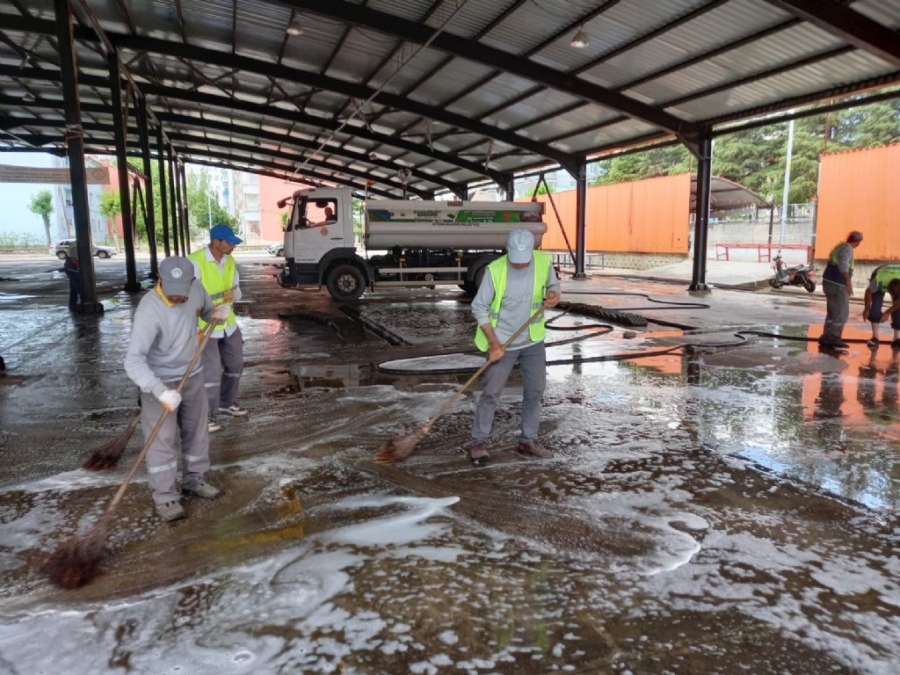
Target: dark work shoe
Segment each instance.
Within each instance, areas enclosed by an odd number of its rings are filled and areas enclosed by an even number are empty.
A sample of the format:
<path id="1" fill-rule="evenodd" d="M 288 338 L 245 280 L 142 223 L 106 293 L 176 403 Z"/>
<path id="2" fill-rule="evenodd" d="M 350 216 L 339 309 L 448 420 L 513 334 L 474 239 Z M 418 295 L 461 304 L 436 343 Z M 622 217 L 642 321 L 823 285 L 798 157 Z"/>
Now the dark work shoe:
<path id="1" fill-rule="evenodd" d="M 879 340 L 874 338 L 872 338 L 867 341 L 867 346 L 871 349 L 877 349 L 879 345 Z"/>
<path id="2" fill-rule="evenodd" d="M 466 450 L 469 458 L 474 465 L 482 465 L 488 463 L 490 460 L 490 456 L 485 443 L 475 443 Z"/>
<path id="3" fill-rule="evenodd" d="M 847 349 L 849 348 L 849 344 L 839 339 L 833 343 L 833 346 L 839 349 Z"/>
<path id="4" fill-rule="evenodd" d="M 542 459 L 549 459 L 553 457 L 553 453 L 537 442 L 520 442 L 517 447 L 516 451 L 521 454 Z"/>
<path id="5" fill-rule="evenodd" d="M 891 346 L 893 350 L 897 350 L 900 349 L 900 339 L 896 339 L 892 341 Z"/>

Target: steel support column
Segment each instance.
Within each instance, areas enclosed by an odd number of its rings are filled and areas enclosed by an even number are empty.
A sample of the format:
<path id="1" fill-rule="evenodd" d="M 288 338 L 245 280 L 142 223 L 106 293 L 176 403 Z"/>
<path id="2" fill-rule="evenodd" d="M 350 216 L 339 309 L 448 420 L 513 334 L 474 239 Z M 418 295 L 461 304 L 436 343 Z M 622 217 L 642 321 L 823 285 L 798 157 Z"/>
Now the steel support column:
<path id="1" fill-rule="evenodd" d="M 146 97 L 140 96 L 137 105 L 137 117 L 141 150 L 143 171 L 146 177 L 144 189 L 144 197 L 146 208 L 145 225 L 150 253 L 150 276 L 154 279 L 158 279 L 158 268 L 154 197 L 152 181 L 152 168 L 150 152 L 150 141 Z"/>
<path id="2" fill-rule="evenodd" d="M 183 255 L 189 255 L 191 251 L 190 248 L 190 232 L 189 228 L 188 197 L 186 178 L 186 164 L 182 161 L 180 165 L 180 174 L 182 201 L 182 242 L 185 253 Z"/>
<path id="3" fill-rule="evenodd" d="M 162 127 L 160 123 L 156 130 L 156 146 L 160 194 L 164 250 L 166 258 L 171 255 L 170 241 L 169 239 L 168 200 L 166 180 L 165 161 L 165 152 Z"/>
<path id="4" fill-rule="evenodd" d="M 586 237 L 587 178 L 587 164 L 585 159 L 580 159 L 577 166 L 577 173 L 573 176 L 576 180 L 576 235 L 575 258 L 575 268 L 574 279 L 585 279 Z"/>
<path id="5" fill-rule="evenodd" d="M 112 106 L 120 199 L 126 261 L 126 278 L 125 291 L 131 293 L 140 291 L 141 287 L 137 280 L 136 261 L 134 247 L 134 232 L 129 188 L 130 184 L 128 173 L 127 152 L 127 122 L 122 107 L 122 99 L 120 65 L 117 50 L 108 54 L 108 66 L 110 74 L 110 90 Z"/>
<path id="6" fill-rule="evenodd" d="M 505 189 L 505 199 L 510 202 L 515 201 L 515 180 L 513 176 L 509 176 L 505 184 L 506 185 L 501 186 Z"/>
<path id="7" fill-rule="evenodd" d="M 173 149 L 170 144 L 167 150 L 168 156 L 169 170 L 168 175 L 170 190 L 172 197 L 172 227 L 174 255 L 183 255 L 183 249 L 180 245 L 181 235 L 181 210 L 180 181 L 176 180 L 176 162 Z"/>
<path id="8" fill-rule="evenodd" d="M 710 129 L 706 129 L 702 132 L 698 143 L 697 188 L 695 205 L 696 209 L 693 244 L 693 271 L 692 280 L 689 291 L 710 291 L 705 279 L 711 188 L 712 167 L 712 135 Z"/>
<path id="9" fill-rule="evenodd" d="M 77 83 L 77 65 L 72 24 L 72 15 L 69 0 L 54 0 L 54 5 L 65 112 L 67 151 L 72 192 L 72 201 L 81 283 L 81 304 L 76 308 L 83 313 L 102 314 L 103 306 L 97 301 L 96 280 L 92 252 L 92 241 L 85 166 L 84 146 L 79 93 Z"/>

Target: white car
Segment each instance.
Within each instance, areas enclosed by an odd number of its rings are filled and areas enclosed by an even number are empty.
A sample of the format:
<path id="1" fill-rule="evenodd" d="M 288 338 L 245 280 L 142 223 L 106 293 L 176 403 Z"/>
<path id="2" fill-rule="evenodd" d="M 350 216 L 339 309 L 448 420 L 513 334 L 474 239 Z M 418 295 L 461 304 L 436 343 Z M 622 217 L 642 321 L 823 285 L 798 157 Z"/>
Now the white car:
<path id="1" fill-rule="evenodd" d="M 75 239 L 65 239 L 58 242 L 55 249 L 56 255 L 60 260 L 65 260 L 67 256 L 67 252 L 70 247 L 78 245 Z M 102 259 L 107 259 L 117 254 L 117 251 L 114 247 L 93 245 L 93 255 Z"/>
<path id="2" fill-rule="evenodd" d="M 279 257 L 283 257 L 284 253 L 284 247 L 282 242 L 275 242 L 270 245 L 267 249 L 268 253 L 275 256 Z"/>

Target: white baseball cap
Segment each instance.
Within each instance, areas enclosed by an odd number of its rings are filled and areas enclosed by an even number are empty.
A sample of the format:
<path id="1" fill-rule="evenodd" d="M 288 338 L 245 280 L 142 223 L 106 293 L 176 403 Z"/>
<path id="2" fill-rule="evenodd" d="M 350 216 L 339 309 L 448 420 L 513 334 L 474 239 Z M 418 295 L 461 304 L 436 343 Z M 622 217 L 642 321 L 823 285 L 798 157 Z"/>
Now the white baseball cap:
<path id="1" fill-rule="evenodd" d="M 159 277 L 163 292 L 168 296 L 188 296 L 195 274 L 195 270 L 192 262 L 183 256 L 171 256 L 160 262 L 158 267 Z"/>
<path id="2" fill-rule="evenodd" d="M 534 238 L 531 232 L 525 229 L 516 229 L 509 233 L 507 248 L 507 254 L 509 262 L 518 264 L 531 262 L 534 245 Z"/>

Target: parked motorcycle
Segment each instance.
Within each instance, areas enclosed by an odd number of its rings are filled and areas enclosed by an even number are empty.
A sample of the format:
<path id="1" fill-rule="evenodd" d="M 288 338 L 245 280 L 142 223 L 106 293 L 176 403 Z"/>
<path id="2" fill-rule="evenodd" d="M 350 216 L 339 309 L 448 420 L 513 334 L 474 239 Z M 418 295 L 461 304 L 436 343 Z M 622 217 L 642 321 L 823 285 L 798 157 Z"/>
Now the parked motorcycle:
<path id="1" fill-rule="evenodd" d="M 775 277 L 769 280 L 769 285 L 774 288 L 781 288 L 785 285 L 803 286 L 809 293 L 813 293 L 816 289 L 816 274 L 814 268 L 805 264 L 787 267 L 779 253 L 774 260 Z"/>

